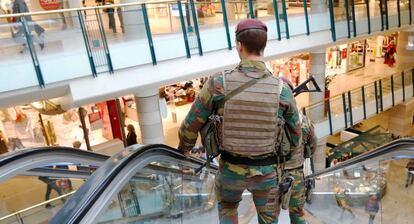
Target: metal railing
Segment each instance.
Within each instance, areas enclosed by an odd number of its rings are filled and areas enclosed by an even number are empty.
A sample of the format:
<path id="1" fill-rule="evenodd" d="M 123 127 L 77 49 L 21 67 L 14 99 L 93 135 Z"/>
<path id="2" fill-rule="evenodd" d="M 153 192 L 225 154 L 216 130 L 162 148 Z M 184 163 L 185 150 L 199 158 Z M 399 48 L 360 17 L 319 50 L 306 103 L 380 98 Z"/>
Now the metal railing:
<path id="1" fill-rule="evenodd" d="M 381 77 L 373 82 L 331 97 L 326 98 L 322 101 L 307 106 L 302 109 L 303 113 L 309 115 L 313 113 L 318 114 L 316 115 L 324 114 L 323 119 L 314 122 L 320 122 L 327 119 L 329 126 L 329 132 L 332 136 L 336 131 L 353 126 L 357 123 L 370 117 L 371 115 L 378 114 L 400 103 L 404 102 L 409 98 L 414 97 L 414 68 L 404 69 L 389 76 Z M 338 117 L 342 117 L 344 124 L 341 129 L 333 127 L 334 119 Z M 373 107 L 369 105 L 375 101 L 375 111 L 367 111 Z"/>
<path id="2" fill-rule="evenodd" d="M 203 55 L 207 51 L 226 49 L 231 50 L 234 45 L 234 36 L 231 32 L 233 25 L 239 20 L 246 18 L 257 18 L 267 21 L 275 21 L 272 35 L 278 40 L 301 34 L 307 35 L 323 30 L 331 30 L 333 40 L 355 37 L 364 34 L 412 24 L 413 4 L 411 0 L 374 2 L 368 1 L 364 4 L 355 5 L 353 0 L 346 1 L 342 4 L 329 0 L 321 11 L 305 0 L 302 5 L 289 7 L 285 0 L 241 1 L 222 0 L 210 3 L 178 0 L 170 1 L 142 2 L 36 12 L 5 15 L 0 16 L 0 39 L 3 43 L 0 52 L 5 59 L 14 59 L 11 63 L 32 64 L 38 85 L 43 88 L 48 83 L 58 81 L 56 77 L 67 77 L 63 80 L 91 74 L 95 77 L 102 72 L 113 73 L 115 69 L 119 69 L 149 63 L 156 65 L 158 61 L 181 57 L 191 58 L 193 54 Z M 77 51 L 68 55 L 54 56 L 42 50 L 52 44 L 57 50 L 69 54 L 69 51 Z M 123 46 L 131 51 L 126 55 L 117 50 L 115 44 L 126 43 L 131 40 L 139 42 L 140 46 L 135 43 Z M 30 68 L 16 65 L 16 74 L 26 78 Z M 219 39 L 208 33 L 210 29 L 219 29 L 223 36 Z M 44 30 L 40 25 L 46 26 L 48 42 L 45 47 Z M 58 57 L 67 58 L 63 63 Z M 109 21 L 109 29 L 103 24 Z M 210 47 L 209 43 L 214 43 L 218 46 Z M 18 55 L 18 50 L 19 46 L 23 48 Z M 29 58 L 23 53 L 29 51 Z M 15 55 L 10 56 L 10 51 L 15 52 Z M 117 33 L 120 27 L 123 34 Z M 342 31 L 346 26 L 346 33 Z M 106 13 L 109 17 L 102 16 Z M 321 28 L 320 23 L 325 24 Z M 76 64 L 70 67 L 70 63 Z M 37 35 L 32 34 L 34 30 Z"/>

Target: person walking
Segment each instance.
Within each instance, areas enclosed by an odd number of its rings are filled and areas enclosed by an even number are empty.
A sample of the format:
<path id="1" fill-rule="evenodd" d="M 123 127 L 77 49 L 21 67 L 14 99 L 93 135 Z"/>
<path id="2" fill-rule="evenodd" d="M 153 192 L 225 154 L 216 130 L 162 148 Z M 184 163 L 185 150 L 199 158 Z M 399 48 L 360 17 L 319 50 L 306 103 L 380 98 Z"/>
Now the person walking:
<path id="1" fill-rule="evenodd" d="M 132 145 L 137 144 L 137 135 L 136 135 L 134 126 L 131 124 L 130 123 L 127 127 L 128 132 L 126 142 L 127 140 L 127 146 L 131 146 Z"/>
<path id="2" fill-rule="evenodd" d="M 275 153 L 275 147 L 278 143 L 276 137 L 280 132 L 278 115 L 285 120 L 287 133 L 290 137 L 290 144 L 294 147 L 299 146 L 302 133 L 299 119 L 299 115 L 292 92 L 279 78 L 275 77 L 267 70 L 263 56 L 267 41 L 267 26 L 262 22 L 255 19 L 248 19 L 240 22 L 235 29 L 236 43 L 236 49 L 241 60 L 238 66 L 232 70 L 213 75 L 204 85 L 179 129 L 179 148 L 186 157 L 196 143 L 199 132 L 207 122 L 211 115 L 217 115 L 221 117 L 221 124 L 218 130 L 221 153 L 219 161 L 219 170 L 216 176 L 215 192 L 218 201 L 219 219 L 221 224 L 239 223 L 237 209 L 243 193 L 247 188 L 252 194 L 260 224 L 278 224 L 279 204 L 276 198 L 278 194 L 278 180 L 276 168 L 279 157 Z"/>
<path id="3" fill-rule="evenodd" d="M 408 185 L 412 185 L 414 181 L 414 159 L 410 159 L 410 160 L 407 164 L 406 166 L 407 170 L 407 175 L 405 187 L 406 187 L 407 189 Z"/>
<path id="4" fill-rule="evenodd" d="M 24 16 L 25 19 L 27 23 L 29 35 L 31 35 L 32 30 L 34 29 L 35 33 L 37 34 L 37 38 L 35 39 L 38 43 L 41 49 L 42 50 L 43 50 L 45 42 L 45 29 L 32 20 L 32 16 Z M 13 14 L 22 13 L 28 13 L 29 9 L 25 1 L 26 0 L 14 0 L 13 3 L 12 8 L 12 12 Z M 23 24 L 18 25 L 18 32 L 14 35 L 18 36 L 22 36 L 23 37 L 25 35 L 24 32 Z M 17 18 L 20 22 L 22 21 L 22 17 Z M 23 44 L 25 50 L 27 44 Z M 23 53 L 23 50 L 20 52 Z"/>
<path id="5" fill-rule="evenodd" d="M 375 217 L 379 210 L 379 198 L 378 194 L 375 194 L 370 196 L 366 206 L 365 209 L 365 210 L 369 215 L 369 219 L 368 224 L 374 224 L 374 221 Z"/>
<path id="6" fill-rule="evenodd" d="M 113 33 L 114 33 L 118 32 L 116 30 L 115 15 L 115 8 L 111 7 L 105 9 L 108 15 L 109 24 L 109 28 L 112 29 Z M 114 4 L 113 0 L 105 0 L 105 5 L 112 5 Z"/>
<path id="7" fill-rule="evenodd" d="M 46 176 L 39 176 L 38 179 L 45 183 L 47 186 L 45 197 L 45 201 L 49 201 L 52 190 L 55 190 L 59 196 L 63 195 L 63 193 L 62 191 L 57 184 L 57 180 Z M 47 208 L 51 208 L 53 206 L 49 203 L 48 203 L 44 206 Z M 62 197 L 62 202 L 64 203 L 67 201 L 63 198 Z"/>

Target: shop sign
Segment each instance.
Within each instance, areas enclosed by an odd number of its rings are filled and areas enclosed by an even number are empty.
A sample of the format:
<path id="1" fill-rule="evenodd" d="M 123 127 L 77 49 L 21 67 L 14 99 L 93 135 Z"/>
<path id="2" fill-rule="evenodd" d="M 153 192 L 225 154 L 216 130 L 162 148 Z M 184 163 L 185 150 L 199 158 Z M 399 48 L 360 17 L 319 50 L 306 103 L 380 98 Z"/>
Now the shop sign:
<path id="1" fill-rule="evenodd" d="M 62 0 L 39 0 L 39 3 L 41 7 L 45 10 L 55 10 L 60 9 L 61 3 Z"/>

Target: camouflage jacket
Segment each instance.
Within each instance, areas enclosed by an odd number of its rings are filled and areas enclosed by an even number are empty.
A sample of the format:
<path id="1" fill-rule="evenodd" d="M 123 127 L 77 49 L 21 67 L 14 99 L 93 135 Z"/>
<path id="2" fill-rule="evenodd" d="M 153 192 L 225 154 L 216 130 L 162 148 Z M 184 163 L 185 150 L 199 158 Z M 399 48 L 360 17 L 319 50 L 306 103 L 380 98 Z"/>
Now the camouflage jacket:
<path id="1" fill-rule="evenodd" d="M 302 143 L 300 146 L 296 147 L 291 147 L 293 148 L 291 157 L 285 164 L 285 169 L 293 169 L 301 167 L 303 164 L 305 157 L 309 157 L 309 159 L 314 152 L 315 152 L 316 148 L 317 139 L 315 134 L 313 125 L 310 120 L 306 116 L 301 113 L 300 114 L 301 125 L 302 131 Z"/>
<path id="2" fill-rule="evenodd" d="M 179 130 L 179 136 L 180 142 L 178 148 L 184 152 L 190 151 L 194 146 L 198 137 L 198 133 L 215 109 L 217 109 L 218 113 L 222 115 L 223 113 L 223 107 L 219 102 L 224 98 L 223 75 L 219 74 L 211 77 L 205 84 L 198 95 L 184 121 L 183 121 Z M 296 106 L 296 102 L 289 87 L 283 84 L 283 87 L 280 98 L 278 115 L 284 118 L 286 122 L 286 129 L 290 137 L 292 146 L 298 146 L 299 144 L 302 133 L 299 118 L 299 113 Z M 261 61 L 242 61 L 239 65 L 242 70 L 247 73 L 254 71 L 265 71 L 266 67 L 265 63 Z"/>

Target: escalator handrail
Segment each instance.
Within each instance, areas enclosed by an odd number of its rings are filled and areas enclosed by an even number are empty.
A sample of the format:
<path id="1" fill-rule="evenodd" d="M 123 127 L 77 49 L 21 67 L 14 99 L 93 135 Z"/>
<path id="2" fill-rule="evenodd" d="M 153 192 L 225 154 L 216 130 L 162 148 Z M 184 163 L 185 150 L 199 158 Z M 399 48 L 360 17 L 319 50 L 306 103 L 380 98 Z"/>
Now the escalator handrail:
<path id="1" fill-rule="evenodd" d="M 68 224 L 79 223 L 98 199 L 108 187 L 119 173 L 132 161 L 137 160 L 144 160 L 147 155 L 151 156 L 155 153 L 161 156 L 166 156 L 186 162 L 188 162 L 196 166 L 200 166 L 204 164 L 205 160 L 198 159 L 191 157 L 186 157 L 176 149 L 162 144 L 156 144 L 152 145 L 137 145 L 131 146 L 113 156 L 109 159 L 96 171 L 92 175 L 86 182 L 69 200 L 49 222 L 53 224 L 64 223 Z M 217 166 L 211 163 L 210 168 L 212 170 L 218 170 Z"/>
<path id="2" fill-rule="evenodd" d="M 71 154 L 76 153 L 77 156 L 82 157 L 95 157 L 97 161 L 98 160 L 104 161 L 108 159 L 110 157 L 108 156 L 88 151 L 81 150 L 73 148 L 67 147 L 56 146 L 54 147 L 40 147 L 28 148 L 11 152 L 4 154 L 0 155 L 0 168 L 5 165 L 23 158 L 26 158 L 46 153 L 52 155 L 55 153 L 64 153 Z"/>
<path id="3" fill-rule="evenodd" d="M 307 178 L 315 178 L 322 175 L 336 171 L 342 170 L 343 169 L 360 163 L 371 159 L 378 158 L 385 155 L 401 149 L 407 147 L 414 152 L 414 138 L 402 138 L 397 140 L 396 140 L 379 147 L 373 150 L 367 152 L 345 161 L 338 164 L 332 167 L 327 168 L 321 171 L 315 173 L 311 175 L 307 176 Z"/>

